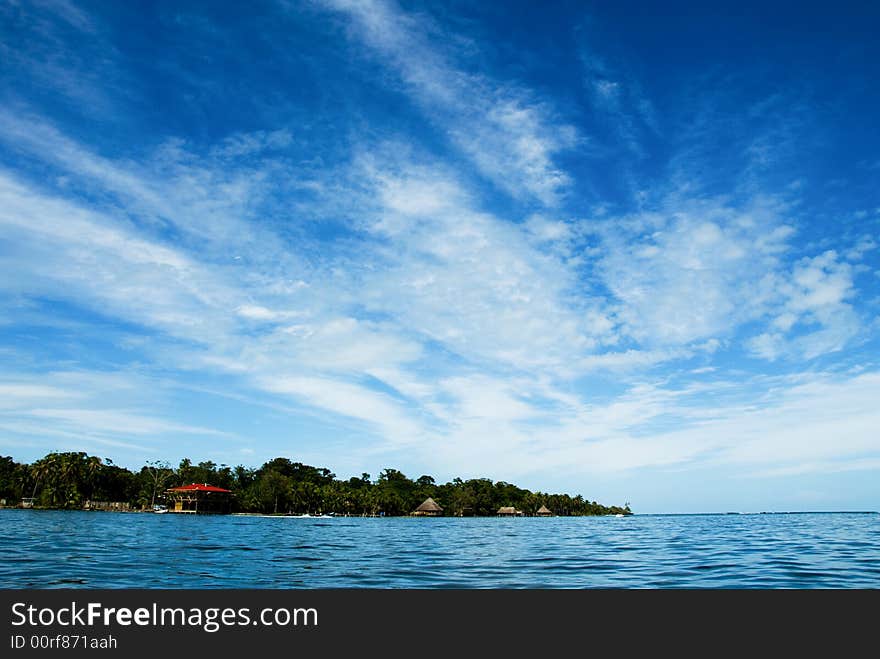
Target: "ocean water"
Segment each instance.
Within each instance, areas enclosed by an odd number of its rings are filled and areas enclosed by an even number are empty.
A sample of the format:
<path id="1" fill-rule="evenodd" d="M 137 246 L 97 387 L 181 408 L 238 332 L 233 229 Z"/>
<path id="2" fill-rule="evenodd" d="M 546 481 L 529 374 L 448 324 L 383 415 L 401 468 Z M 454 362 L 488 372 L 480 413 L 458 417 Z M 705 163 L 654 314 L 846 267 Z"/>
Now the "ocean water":
<path id="1" fill-rule="evenodd" d="M 735 515 L 639 515 L 623 518 L 291 518 L 133 514 L 68 511 L 0 510 L 0 588 L 633 588 L 880 588 L 880 515 L 873 513 L 819 513 Z"/>

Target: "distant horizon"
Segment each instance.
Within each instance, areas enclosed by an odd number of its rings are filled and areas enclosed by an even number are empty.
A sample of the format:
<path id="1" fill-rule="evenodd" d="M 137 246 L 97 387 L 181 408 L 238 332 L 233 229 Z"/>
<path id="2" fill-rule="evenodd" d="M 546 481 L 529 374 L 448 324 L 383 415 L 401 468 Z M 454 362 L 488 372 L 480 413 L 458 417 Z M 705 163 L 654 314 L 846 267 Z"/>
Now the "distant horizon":
<path id="1" fill-rule="evenodd" d="M 879 7 L 861 4 L 572 2 L 434 3 L 417 0 L 272 0 L 257 7 L 229 2 L 105 3 L 87 0 L 0 3 L 4 57 L 0 85 L 0 452 L 30 462 L 53 450 L 116 455 L 123 466 L 170 455 L 256 466 L 278 455 L 356 475 L 392 466 L 410 476 L 492 478 L 535 490 L 580 493 L 600 502 L 631 502 L 635 511 L 880 510 L 880 160 Z"/>
<path id="2" fill-rule="evenodd" d="M 744 512 L 730 511 L 723 512 L 717 511 L 687 512 L 667 512 L 639 513 L 634 511 L 632 515 L 676 516 L 699 515 L 789 515 L 816 514 L 880 514 L 880 512 L 873 510 L 770 510 L 765 511 L 742 511 Z"/>

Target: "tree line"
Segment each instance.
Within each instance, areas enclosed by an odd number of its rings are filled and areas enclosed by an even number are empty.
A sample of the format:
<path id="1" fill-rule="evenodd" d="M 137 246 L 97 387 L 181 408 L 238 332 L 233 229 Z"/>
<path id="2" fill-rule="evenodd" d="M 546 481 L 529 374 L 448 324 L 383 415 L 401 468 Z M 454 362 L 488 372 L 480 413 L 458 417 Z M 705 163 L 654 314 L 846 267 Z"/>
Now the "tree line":
<path id="1" fill-rule="evenodd" d="M 482 478 L 465 480 L 458 478 L 443 484 L 437 484 L 432 476 L 423 475 L 414 480 L 395 469 L 384 469 L 375 480 L 367 473 L 347 479 L 339 479 L 329 470 L 278 457 L 257 468 L 219 464 L 207 460 L 196 464 L 184 458 L 176 468 L 166 462 L 156 461 L 146 463 L 137 472 L 84 452 L 53 452 L 30 464 L 17 463 L 10 456 L 0 456 L 0 496 L 9 507 L 29 498 L 37 508 L 80 509 L 89 501 L 124 502 L 135 508 L 146 509 L 163 502 L 165 489 L 192 483 L 206 483 L 233 491 L 233 510 L 237 512 L 311 514 L 331 513 L 347 515 L 407 515 L 429 496 L 442 506 L 444 515 L 467 516 L 491 516 L 502 506 L 512 506 L 527 515 L 533 515 L 543 505 L 557 515 L 590 515 L 631 514 L 629 506 L 606 506 L 577 495 L 532 492 L 509 483 Z"/>

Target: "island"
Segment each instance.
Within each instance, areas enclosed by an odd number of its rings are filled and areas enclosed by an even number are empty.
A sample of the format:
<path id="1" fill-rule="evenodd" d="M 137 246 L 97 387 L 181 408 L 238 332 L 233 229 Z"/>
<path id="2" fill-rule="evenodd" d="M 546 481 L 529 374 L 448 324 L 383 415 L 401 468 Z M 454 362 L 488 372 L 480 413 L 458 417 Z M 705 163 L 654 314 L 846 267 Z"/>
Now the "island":
<path id="1" fill-rule="evenodd" d="M 569 516 L 632 515 L 629 504 L 607 506 L 576 495 L 531 491 L 506 482 L 485 478 L 455 479 L 439 485 L 429 474 L 412 479 L 396 469 L 386 468 L 374 480 L 368 473 L 342 480 L 327 468 L 311 466 L 282 457 L 273 458 L 258 468 L 182 460 L 176 468 L 164 461 L 150 461 L 136 472 L 85 452 L 53 452 L 30 464 L 19 463 L 9 456 L 0 456 L 0 506 L 39 509 L 65 509 L 130 512 L 193 510 L 190 506 L 169 505 L 185 499 L 179 493 L 207 492 L 228 493 L 223 506 L 203 507 L 203 511 L 287 515 L 401 516 L 421 512 L 421 517 L 497 516 L 510 509 L 522 516 Z M 187 495 L 187 501 L 197 498 Z"/>

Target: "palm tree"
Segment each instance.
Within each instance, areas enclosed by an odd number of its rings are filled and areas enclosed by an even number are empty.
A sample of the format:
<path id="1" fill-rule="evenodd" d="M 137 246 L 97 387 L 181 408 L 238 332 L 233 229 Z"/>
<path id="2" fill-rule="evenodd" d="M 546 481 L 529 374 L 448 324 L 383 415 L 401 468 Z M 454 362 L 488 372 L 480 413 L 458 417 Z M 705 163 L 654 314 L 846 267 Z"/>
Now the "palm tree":
<path id="1" fill-rule="evenodd" d="M 104 465 L 103 464 L 101 458 L 94 456 L 88 456 L 84 465 L 85 479 L 88 489 L 88 497 L 90 500 L 94 498 L 95 489 Z"/>
<path id="2" fill-rule="evenodd" d="M 36 498 L 36 493 L 38 486 L 42 484 L 44 491 L 51 494 L 51 505 L 54 505 L 55 497 L 55 483 L 58 466 L 58 453 L 53 452 L 48 454 L 44 457 L 31 465 L 31 473 L 34 480 L 34 484 L 32 494 L 32 498 Z"/>
<path id="3" fill-rule="evenodd" d="M 59 454 L 59 485 L 63 495 L 63 504 L 65 508 L 77 505 L 81 498 L 81 489 L 85 479 L 84 474 L 87 455 L 83 452 Z"/>
<path id="4" fill-rule="evenodd" d="M 163 485 L 173 474 L 169 464 L 170 463 L 158 461 L 147 462 L 145 469 L 152 483 L 151 510 L 155 505 L 157 489 Z"/>

